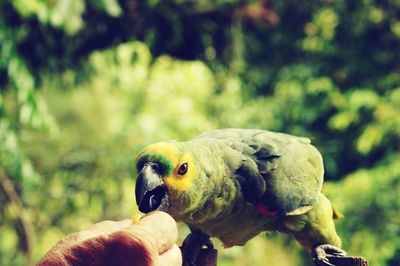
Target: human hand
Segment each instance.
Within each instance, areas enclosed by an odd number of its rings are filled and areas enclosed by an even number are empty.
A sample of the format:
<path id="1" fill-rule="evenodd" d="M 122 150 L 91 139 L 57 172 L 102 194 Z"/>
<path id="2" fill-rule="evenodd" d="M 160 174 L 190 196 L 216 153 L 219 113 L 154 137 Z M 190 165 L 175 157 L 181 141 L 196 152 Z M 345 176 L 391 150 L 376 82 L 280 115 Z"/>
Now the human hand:
<path id="1" fill-rule="evenodd" d="M 155 265 L 182 265 L 182 257 L 180 249 L 175 243 L 177 239 L 178 233 L 176 224 L 172 217 L 163 212 L 152 212 L 142 217 L 136 224 L 132 224 L 132 220 L 125 220 L 116 222 L 108 221 L 104 221 L 94 225 L 87 229 L 65 237 L 60 241 L 38 262 L 37 266 L 52 266 L 71 265 L 75 266 L 86 265 L 97 265 L 101 266 L 116 265 L 144 266 Z"/>

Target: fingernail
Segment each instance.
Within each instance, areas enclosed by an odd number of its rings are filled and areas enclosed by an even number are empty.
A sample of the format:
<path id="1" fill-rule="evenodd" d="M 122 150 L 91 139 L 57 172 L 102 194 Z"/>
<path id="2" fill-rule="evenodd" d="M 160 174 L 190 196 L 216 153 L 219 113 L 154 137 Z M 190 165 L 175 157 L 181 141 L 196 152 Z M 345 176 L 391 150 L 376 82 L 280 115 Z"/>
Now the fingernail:
<path id="1" fill-rule="evenodd" d="M 132 214 L 131 221 L 133 224 L 134 224 L 138 222 L 142 217 L 142 215 L 140 214 L 134 214 L 133 216 Z"/>

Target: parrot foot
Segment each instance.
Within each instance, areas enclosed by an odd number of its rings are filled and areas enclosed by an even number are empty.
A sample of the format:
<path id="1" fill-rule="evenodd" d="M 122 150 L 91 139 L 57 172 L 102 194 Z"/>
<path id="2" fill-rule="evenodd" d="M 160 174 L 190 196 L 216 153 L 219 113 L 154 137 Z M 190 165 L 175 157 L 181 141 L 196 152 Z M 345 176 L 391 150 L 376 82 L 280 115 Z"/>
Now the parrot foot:
<path id="1" fill-rule="evenodd" d="M 201 249 L 205 246 L 210 249 L 213 249 L 213 244 L 210 239 L 209 236 L 199 231 L 194 231 L 188 235 L 185 239 L 182 245 L 183 261 L 183 266 L 195 266 L 196 264 L 197 258 Z"/>
<path id="2" fill-rule="evenodd" d="M 335 246 L 327 244 L 325 244 L 316 247 L 313 253 L 313 260 L 315 265 L 320 266 L 336 266 L 330 262 L 329 257 L 343 257 L 347 256 L 347 253 L 343 250 Z"/>

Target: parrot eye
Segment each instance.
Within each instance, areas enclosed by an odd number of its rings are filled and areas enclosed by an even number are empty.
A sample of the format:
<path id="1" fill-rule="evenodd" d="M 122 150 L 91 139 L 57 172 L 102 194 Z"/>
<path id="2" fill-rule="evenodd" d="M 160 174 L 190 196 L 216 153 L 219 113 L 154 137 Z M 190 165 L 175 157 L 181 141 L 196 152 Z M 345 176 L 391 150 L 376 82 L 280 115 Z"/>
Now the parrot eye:
<path id="1" fill-rule="evenodd" d="M 183 175 L 187 173 L 188 169 L 188 163 L 186 162 L 182 164 L 179 168 L 177 172 L 179 175 Z"/>

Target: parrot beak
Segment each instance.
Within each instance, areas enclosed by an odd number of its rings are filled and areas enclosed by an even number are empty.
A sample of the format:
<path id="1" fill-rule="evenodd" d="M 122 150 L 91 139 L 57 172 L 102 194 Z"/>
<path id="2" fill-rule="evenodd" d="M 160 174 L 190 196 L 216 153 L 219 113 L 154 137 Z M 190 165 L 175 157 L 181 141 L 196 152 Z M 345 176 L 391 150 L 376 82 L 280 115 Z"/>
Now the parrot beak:
<path id="1" fill-rule="evenodd" d="M 165 209 L 167 206 L 167 196 L 166 194 L 167 190 L 163 183 L 161 176 L 157 173 L 158 165 L 155 163 L 147 163 L 142 169 L 139 174 L 137 178 L 135 190 L 136 200 L 137 205 L 139 206 L 139 210 L 144 213 L 147 213 L 152 211 Z"/>

